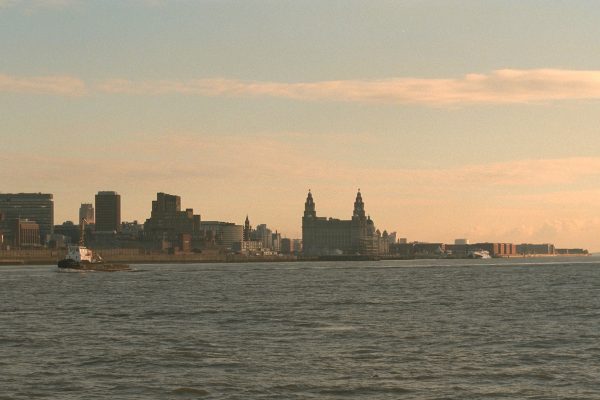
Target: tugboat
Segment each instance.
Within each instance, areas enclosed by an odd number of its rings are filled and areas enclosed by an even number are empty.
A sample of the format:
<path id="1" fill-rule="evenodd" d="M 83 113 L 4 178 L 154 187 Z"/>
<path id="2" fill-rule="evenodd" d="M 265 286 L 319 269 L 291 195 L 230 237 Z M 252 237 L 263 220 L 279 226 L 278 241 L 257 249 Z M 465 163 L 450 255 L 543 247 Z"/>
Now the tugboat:
<path id="1" fill-rule="evenodd" d="M 85 226 L 87 223 L 87 219 L 82 219 L 80 225 L 80 239 L 78 245 L 68 246 L 66 257 L 58 262 L 58 269 L 67 269 L 89 271 L 115 272 L 118 271 L 131 271 L 129 265 L 125 264 L 121 264 L 105 263 L 100 256 L 84 246 L 84 238 Z"/>

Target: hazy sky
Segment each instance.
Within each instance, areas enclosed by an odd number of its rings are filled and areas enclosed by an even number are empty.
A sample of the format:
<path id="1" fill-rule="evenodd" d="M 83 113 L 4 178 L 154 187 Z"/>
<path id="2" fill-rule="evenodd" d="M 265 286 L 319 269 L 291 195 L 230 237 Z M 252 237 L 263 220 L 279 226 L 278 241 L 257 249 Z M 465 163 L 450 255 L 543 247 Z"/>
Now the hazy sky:
<path id="1" fill-rule="evenodd" d="M 473 0 L 339 1 L 31 0 L 0 0 L 0 135 L 1 143 L 0 192 L 36 191 L 55 193 L 55 221 L 76 220 L 80 202 L 91 202 L 97 190 L 117 190 L 122 196 L 123 220 L 146 220 L 157 191 L 181 195 L 183 207 L 192 208 L 205 219 L 242 223 L 248 213 L 253 224 L 264 223 L 290 237 L 300 237 L 303 205 L 309 187 L 313 191 L 318 215 L 349 219 L 357 187 L 361 189 L 367 210 L 378 227 L 412 240 L 450 242 L 462 236 L 475 241 L 543 242 L 600 249 L 600 1 Z"/>

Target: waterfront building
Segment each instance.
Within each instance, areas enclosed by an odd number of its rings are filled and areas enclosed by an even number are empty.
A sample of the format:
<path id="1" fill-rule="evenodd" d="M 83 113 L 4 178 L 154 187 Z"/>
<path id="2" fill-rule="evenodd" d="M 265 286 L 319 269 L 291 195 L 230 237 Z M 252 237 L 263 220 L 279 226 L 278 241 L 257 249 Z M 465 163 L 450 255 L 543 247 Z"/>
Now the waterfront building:
<path id="1" fill-rule="evenodd" d="M 216 244 L 230 250 L 234 248 L 234 244 L 237 243 L 243 242 L 243 233 L 244 227 L 241 225 L 236 225 L 235 223 L 216 221 L 200 221 L 200 229 L 206 233 L 208 232 L 212 232 L 212 236 L 216 238 Z"/>
<path id="2" fill-rule="evenodd" d="M 257 255 L 264 254 L 265 250 L 262 246 L 262 242 L 258 241 L 254 241 L 250 240 L 251 241 L 242 241 L 233 243 L 231 250 L 235 252 L 244 254 L 249 255 Z M 269 251 L 271 250 L 266 250 Z"/>
<path id="3" fill-rule="evenodd" d="M 120 240 L 137 241 L 142 240 L 144 231 L 144 225 L 139 223 L 136 219 L 132 222 L 122 222 L 120 231 L 118 236 Z"/>
<path id="4" fill-rule="evenodd" d="M 181 210 L 181 197 L 160 192 L 157 195 L 157 199 L 152 201 L 152 207 L 151 216 L 145 221 L 143 229 L 144 238 L 148 241 L 153 242 L 163 248 L 170 248 L 181 242 L 181 234 L 190 234 L 192 237 L 192 248 L 195 242 L 199 240 L 200 232 L 200 223 L 201 219 L 200 215 L 195 215 L 192 208 L 189 208 L 184 211 Z"/>
<path id="5" fill-rule="evenodd" d="M 447 249 L 445 243 L 434 243 L 416 242 L 412 244 L 412 251 L 414 256 L 419 257 L 436 257 L 441 255 L 445 253 Z"/>
<path id="6" fill-rule="evenodd" d="M 394 256 L 407 258 L 414 257 L 415 253 L 414 252 L 414 243 L 408 243 L 407 238 L 402 238 L 396 243 L 389 245 L 389 254 Z"/>
<path id="7" fill-rule="evenodd" d="M 301 240 L 299 239 L 282 238 L 281 241 L 281 245 L 280 250 L 281 254 L 287 255 L 300 253 L 302 251 Z"/>
<path id="8" fill-rule="evenodd" d="M 541 244 L 536 244 L 524 243 L 516 246 L 516 253 L 523 255 L 551 255 L 555 254 L 555 245 L 547 243 Z"/>
<path id="9" fill-rule="evenodd" d="M 302 231 L 303 253 L 310 256 L 347 254 L 352 255 L 380 255 L 387 254 L 388 242 L 382 238 L 380 231 L 376 230 L 373 220 L 366 213 L 360 189 L 356 196 L 353 214 L 350 220 L 342 220 L 317 216 L 315 203 L 311 192 L 309 191 L 305 204 L 304 215 L 302 219 Z"/>
<path id="10" fill-rule="evenodd" d="M 590 255 L 588 250 L 587 249 L 579 248 L 559 248 L 555 249 L 555 254 L 560 255 Z"/>
<path id="11" fill-rule="evenodd" d="M 13 234 L 13 238 L 12 245 L 17 248 L 30 247 L 41 247 L 40 234 L 40 225 L 34 221 L 30 221 L 26 219 L 21 219 L 17 218 L 10 221 L 11 231 Z"/>
<path id="12" fill-rule="evenodd" d="M 292 252 L 296 254 L 302 253 L 303 249 L 303 244 L 302 239 L 292 239 Z"/>
<path id="13" fill-rule="evenodd" d="M 254 241 L 258 241 L 262 243 L 262 247 L 265 249 L 273 250 L 273 232 L 268 228 L 266 224 L 259 224 L 256 228 L 251 234 L 251 239 Z"/>
<path id="14" fill-rule="evenodd" d="M 243 231 L 243 241 L 249 241 L 251 240 L 252 228 L 250 224 L 249 218 L 247 214 L 246 218 Z"/>
<path id="15" fill-rule="evenodd" d="M 397 232 L 392 232 L 388 234 L 388 242 L 389 244 L 393 244 L 397 242 Z"/>
<path id="16" fill-rule="evenodd" d="M 275 253 L 279 253 L 281 250 L 281 243 L 282 237 L 281 239 L 281 234 L 276 231 L 276 232 L 271 234 L 272 238 L 271 242 L 272 244 L 272 249 Z"/>
<path id="17" fill-rule="evenodd" d="M 469 245 L 473 248 L 475 248 L 478 250 L 484 250 L 489 252 L 490 256 L 495 257 L 506 257 L 515 256 L 518 254 L 517 250 L 517 246 L 511 243 L 489 243 L 477 243 L 473 245 Z"/>
<path id="18" fill-rule="evenodd" d="M 491 257 L 512 257 L 517 255 L 517 245 L 510 243 L 496 243 L 484 242 L 486 243 L 462 244 L 446 245 L 446 251 L 454 256 L 454 257 L 461 258 L 467 257 L 474 252 L 483 251 L 487 251 Z"/>
<path id="19" fill-rule="evenodd" d="M 47 244 L 48 247 L 54 249 L 63 249 L 67 248 L 68 245 L 73 243 L 70 237 L 55 232 L 55 233 L 48 235 Z"/>
<path id="20" fill-rule="evenodd" d="M 59 225 L 54 226 L 54 233 L 57 234 L 62 235 L 69 238 L 69 242 L 74 244 L 79 242 L 80 236 L 80 226 L 71 221 L 66 221 Z"/>
<path id="21" fill-rule="evenodd" d="M 287 255 L 293 253 L 293 243 L 291 239 L 287 238 L 282 238 L 281 241 L 280 252 Z"/>
<path id="22" fill-rule="evenodd" d="M 100 191 L 95 196 L 95 229 L 96 233 L 115 233 L 119 231 L 121 226 L 121 197 L 116 191 Z"/>
<path id="23" fill-rule="evenodd" d="M 17 232 L 13 232 L 14 220 L 17 219 L 27 220 L 39 224 L 39 238 L 38 243 L 44 244 L 46 235 L 53 233 L 54 219 L 54 203 L 52 194 L 36 193 L 17 193 L 15 194 L 0 194 L 0 212 L 3 216 L 0 222 L 0 228 L 6 236 L 5 240 L 8 243 L 14 242 Z"/>
<path id="24" fill-rule="evenodd" d="M 265 250 L 270 251 L 266 249 L 263 244 L 263 234 L 266 232 L 261 232 L 266 229 L 266 225 L 263 224 L 256 228 L 261 231 L 260 235 L 256 230 L 252 229 L 248 215 L 247 215 L 244 223 L 242 239 L 241 241 L 233 243 L 231 249 L 232 251 L 248 255 L 249 254 L 255 255 L 260 254 L 264 254 Z"/>
<path id="25" fill-rule="evenodd" d="M 79 218 L 78 223 L 79 223 L 84 219 L 86 220 L 88 225 L 90 224 L 94 224 L 95 222 L 94 206 L 90 203 L 82 203 L 79 210 Z"/>

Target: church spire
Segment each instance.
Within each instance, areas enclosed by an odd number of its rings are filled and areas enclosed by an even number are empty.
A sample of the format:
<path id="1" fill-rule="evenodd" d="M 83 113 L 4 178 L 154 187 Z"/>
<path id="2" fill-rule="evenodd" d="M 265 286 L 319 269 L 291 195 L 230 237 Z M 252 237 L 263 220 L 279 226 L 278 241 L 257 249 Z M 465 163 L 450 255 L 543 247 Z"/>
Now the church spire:
<path id="1" fill-rule="evenodd" d="M 353 216 L 355 217 L 359 217 L 364 218 L 365 216 L 364 204 L 362 198 L 361 193 L 359 188 L 355 199 L 354 208 Z"/>
<path id="2" fill-rule="evenodd" d="M 304 217 L 311 217 L 316 218 L 316 212 L 315 205 L 310 188 L 309 190 L 305 204 Z"/>

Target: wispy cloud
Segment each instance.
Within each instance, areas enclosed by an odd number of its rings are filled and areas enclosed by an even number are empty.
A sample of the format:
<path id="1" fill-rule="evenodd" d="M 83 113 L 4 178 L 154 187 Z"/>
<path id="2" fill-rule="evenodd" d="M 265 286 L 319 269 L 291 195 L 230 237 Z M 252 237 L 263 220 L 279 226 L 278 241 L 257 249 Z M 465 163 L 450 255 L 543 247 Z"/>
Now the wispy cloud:
<path id="1" fill-rule="evenodd" d="M 340 80 L 296 83 L 251 81 L 227 79 L 168 80 L 146 81 L 136 81 L 124 79 L 116 79 L 104 81 L 95 87 L 99 91 L 116 94 L 147 95 L 160 95 L 171 94 L 238 97 L 243 96 L 272 97 L 308 101 L 335 101 L 397 103 L 431 105 L 476 104 L 536 103 L 560 100 L 593 99 L 600 99 L 600 71 L 587 71 L 548 69 L 520 70 L 512 69 L 504 69 L 485 74 L 469 74 L 460 78 L 450 79 L 405 77 L 376 80 Z"/>
<path id="2" fill-rule="evenodd" d="M 535 187 L 572 184 L 584 179 L 600 178 L 600 158 L 594 157 L 570 157 L 572 158 L 548 159 L 533 159 L 461 166 L 447 169 L 431 169 L 379 171 L 377 176 L 388 179 L 399 173 L 403 176 L 410 177 L 421 182 L 431 181 L 441 185 L 456 186 L 462 189 L 464 185 L 473 186 L 489 186 L 493 187 L 506 186 L 520 186 Z"/>
<path id="3" fill-rule="evenodd" d="M 461 78 L 451 79 L 427 78 L 397 78 L 377 80 L 344 80 L 295 83 L 277 82 L 247 81 L 231 79 L 162 80 L 139 81 L 126 79 L 111 79 L 92 83 L 70 76 L 19 77 L 0 74 L 0 91 L 40 93 L 49 93 L 68 96 L 81 95 L 87 92 L 117 95 L 131 95 L 146 96 L 177 95 L 219 97 L 267 97 L 305 101 L 368 102 L 394 104 L 414 104 L 433 107 L 481 104 L 531 104 L 570 100 L 600 100 L 600 71 L 583 71 L 548 69 L 524 70 L 505 69 L 494 71 L 488 74 L 468 74 Z"/>
<path id="4" fill-rule="evenodd" d="M 0 74 L 0 92 L 25 93 L 50 94 L 66 96 L 80 96 L 86 94 L 86 85 L 81 79 L 68 76 L 48 76 L 26 77 L 19 77 Z"/>
<path id="5" fill-rule="evenodd" d="M 4 8 L 15 7 L 21 7 L 26 10 L 29 11 L 46 8 L 58 8 L 74 4 L 77 0 L 0 0 L 0 9 Z"/>

